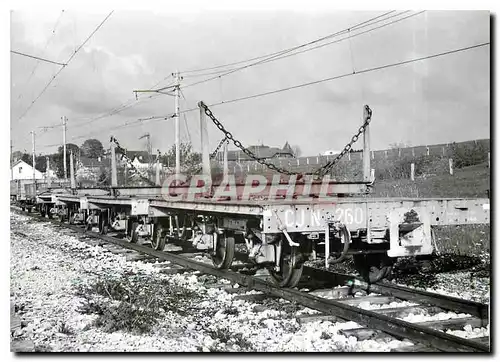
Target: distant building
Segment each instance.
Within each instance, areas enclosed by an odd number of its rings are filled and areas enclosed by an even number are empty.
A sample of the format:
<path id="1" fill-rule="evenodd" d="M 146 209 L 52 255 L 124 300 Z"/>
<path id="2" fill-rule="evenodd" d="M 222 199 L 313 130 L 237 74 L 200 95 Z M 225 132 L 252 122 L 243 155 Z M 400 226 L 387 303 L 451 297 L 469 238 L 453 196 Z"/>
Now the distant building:
<path id="1" fill-rule="evenodd" d="M 19 160 L 13 164 L 11 168 L 11 180 L 20 180 L 33 179 L 33 167 L 27 163 L 22 160 Z M 35 179 L 40 180 L 44 179 L 44 174 L 41 172 L 35 169 Z"/>
<path id="2" fill-rule="evenodd" d="M 75 178 L 78 180 L 87 179 L 97 179 L 103 170 L 110 169 L 111 161 L 109 158 L 90 158 L 85 156 L 81 156 L 76 162 L 76 167 Z"/>
<path id="3" fill-rule="evenodd" d="M 287 141 L 283 147 L 284 148 L 271 147 L 264 145 L 253 145 L 248 147 L 249 150 L 256 155 L 257 158 L 262 159 L 285 158 L 294 158 L 295 156 L 293 151 L 291 147 Z M 241 150 L 228 150 L 228 161 L 248 161 L 252 159 Z M 223 151 L 219 151 L 217 155 L 217 159 L 222 160 L 224 156 Z"/>

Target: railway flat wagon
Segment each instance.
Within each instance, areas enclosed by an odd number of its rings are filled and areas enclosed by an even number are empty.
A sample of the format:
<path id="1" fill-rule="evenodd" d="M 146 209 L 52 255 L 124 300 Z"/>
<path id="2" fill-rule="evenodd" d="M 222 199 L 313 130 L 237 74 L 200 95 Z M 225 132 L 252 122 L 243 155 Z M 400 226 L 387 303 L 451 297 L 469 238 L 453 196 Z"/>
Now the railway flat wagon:
<path id="1" fill-rule="evenodd" d="M 334 164 L 335 160 L 320 168 L 315 174 L 299 175 L 268 165 L 272 169 L 288 176 L 286 180 L 277 175 L 270 180 L 261 175 L 247 175 L 245 182 L 238 181 L 224 169 L 224 180 L 218 181 L 211 177 L 208 148 L 202 147 L 202 173 L 189 178 L 182 175 L 173 175 L 160 183 L 158 176 L 154 187 L 121 187 L 117 186 L 115 147 L 120 147 L 115 138 L 111 136 L 111 187 L 91 189 L 76 188 L 73 174 L 70 190 L 58 192 L 54 190 L 38 195 L 37 200 L 52 207 L 48 215 L 58 214 L 62 221 L 84 224 L 86 230 L 97 228 L 102 235 L 110 232 L 124 236 L 131 243 L 146 242 L 159 251 L 171 243 L 206 251 L 217 269 L 228 269 L 238 254 L 246 254 L 246 259 L 260 268 L 265 268 L 280 287 L 295 287 L 300 282 L 304 263 L 323 257 L 326 265 L 344 262 L 351 254 L 356 268 L 366 281 L 373 283 L 389 276 L 394 261 L 400 257 L 432 254 L 435 248 L 433 227 L 444 225 L 490 224 L 490 200 L 486 198 L 368 198 L 375 181 L 370 176 L 370 156 L 368 126 L 372 112 L 365 105 L 363 125 L 337 158 L 346 154 L 363 132 L 363 179 L 358 181 L 335 181 L 325 174 Z M 200 101 L 199 107 L 219 126 L 223 127 Z M 204 112 L 199 112 L 203 124 Z"/>
<path id="2" fill-rule="evenodd" d="M 44 180 L 21 179 L 19 180 L 10 180 L 10 192 L 11 202 L 15 203 L 24 210 L 31 212 L 32 208 L 37 207 L 42 203 L 47 201 L 38 197 L 44 194 L 48 195 L 54 191 L 60 189 L 65 190 L 59 192 L 68 192 L 65 187 L 69 187 L 69 182 L 64 181 L 52 182 L 49 183 Z"/>

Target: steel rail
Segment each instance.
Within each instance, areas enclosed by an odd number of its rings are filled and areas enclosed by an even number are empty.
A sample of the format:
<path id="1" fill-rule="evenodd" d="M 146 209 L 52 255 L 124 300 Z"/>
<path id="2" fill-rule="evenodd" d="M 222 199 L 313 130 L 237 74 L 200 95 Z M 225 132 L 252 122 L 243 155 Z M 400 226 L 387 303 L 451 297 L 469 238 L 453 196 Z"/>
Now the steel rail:
<path id="1" fill-rule="evenodd" d="M 353 280 L 361 281 L 361 284 L 356 284 L 357 287 L 363 290 L 389 296 L 393 296 L 400 299 L 426 304 L 457 312 L 466 313 L 481 319 L 484 325 L 488 323 L 489 319 L 489 305 L 477 302 L 431 292 L 420 290 L 385 282 L 379 282 L 372 284 L 366 283 L 361 277 L 357 276 L 334 272 L 308 266 L 304 266 L 303 273 L 317 280 L 330 282 L 342 285 Z"/>
<path id="2" fill-rule="evenodd" d="M 249 288 L 255 289 L 275 297 L 280 297 L 319 311 L 350 320 L 370 328 L 376 329 L 399 338 L 408 338 L 415 342 L 447 352 L 490 352 L 490 347 L 484 344 L 452 335 L 426 327 L 421 326 L 349 305 L 333 300 L 321 298 L 289 288 L 280 288 L 261 279 L 229 270 L 222 270 L 216 269 L 209 265 L 167 252 L 154 250 L 149 247 L 129 242 L 87 230 L 86 234 L 119 246 L 130 249 L 168 261 L 186 268 L 194 269 L 204 273 L 227 279 Z M 81 227 L 61 223 L 53 219 L 49 219 L 52 223 L 62 225 L 79 232 L 83 232 Z M 27 213 L 26 215 L 34 216 Z"/>

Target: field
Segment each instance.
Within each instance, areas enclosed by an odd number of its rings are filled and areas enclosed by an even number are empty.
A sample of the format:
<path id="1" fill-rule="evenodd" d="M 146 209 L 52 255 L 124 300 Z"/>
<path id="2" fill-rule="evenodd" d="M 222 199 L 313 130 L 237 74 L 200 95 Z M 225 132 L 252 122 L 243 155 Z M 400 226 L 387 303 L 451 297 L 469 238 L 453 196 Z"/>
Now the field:
<path id="1" fill-rule="evenodd" d="M 490 188 L 490 170 L 485 163 L 466 167 L 460 169 L 454 169 L 454 175 L 445 174 L 422 177 L 417 177 L 414 182 L 409 179 L 385 180 L 375 181 L 375 185 L 372 196 L 377 197 L 481 197 L 488 197 L 487 192 Z"/>

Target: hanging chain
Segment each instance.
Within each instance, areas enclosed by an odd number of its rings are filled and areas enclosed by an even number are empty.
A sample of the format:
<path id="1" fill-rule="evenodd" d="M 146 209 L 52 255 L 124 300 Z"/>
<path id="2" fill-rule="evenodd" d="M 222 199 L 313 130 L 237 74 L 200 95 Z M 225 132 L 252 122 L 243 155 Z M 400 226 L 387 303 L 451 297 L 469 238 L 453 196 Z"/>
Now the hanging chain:
<path id="1" fill-rule="evenodd" d="M 232 141 L 234 145 L 243 151 L 247 155 L 252 159 L 265 166 L 277 172 L 288 175 L 295 175 L 300 173 L 289 171 L 285 169 L 278 167 L 271 163 L 267 162 L 263 159 L 259 158 L 251 151 L 248 148 L 244 147 L 240 141 L 235 139 L 231 133 L 225 129 L 223 125 L 217 120 L 209 108 L 202 102 L 198 103 L 203 108 L 206 115 L 211 118 L 213 122 L 224 134 L 226 139 Z"/>
<path id="2" fill-rule="evenodd" d="M 132 164 L 132 160 L 125 154 L 125 148 L 121 147 L 118 141 L 115 137 L 112 136 L 110 140 L 110 141 L 115 143 L 117 149 L 122 153 L 122 157 L 126 159 L 126 163 L 127 162 L 125 167 L 130 166 L 131 169 L 143 180 L 147 182 L 151 185 L 155 185 L 155 183 L 153 182 L 148 178 L 142 175 L 142 173 Z"/>
<path id="3" fill-rule="evenodd" d="M 333 166 L 352 149 L 352 145 L 357 141 L 360 135 L 364 133 L 371 120 L 372 116 L 372 111 L 367 104 L 364 106 L 365 114 L 365 119 L 363 124 L 358 130 L 356 134 L 352 137 L 350 142 L 346 145 L 340 154 L 331 161 L 316 170 L 312 175 L 323 176 L 330 171 Z M 370 157 L 369 155 L 365 155 L 366 157 Z"/>
<path id="4" fill-rule="evenodd" d="M 214 159 L 219 151 L 221 147 L 227 139 L 225 136 L 219 143 L 217 147 L 215 149 L 210 155 L 210 159 Z"/>
<path id="5" fill-rule="evenodd" d="M 205 113 L 221 131 L 225 134 L 225 138 L 221 142 L 215 151 L 218 151 L 223 141 L 227 139 L 232 141 L 234 145 L 240 149 L 252 159 L 265 166 L 277 172 L 288 175 L 297 175 L 301 173 L 291 171 L 275 166 L 275 165 L 257 157 L 254 153 L 242 145 L 240 141 L 236 140 L 230 132 L 226 130 L 219 120 L 216 119 L 212 112 L 203 102 L 199 102 L 199 106 L 203 108 Z M 312 173 L 305 173 L 308 175 L 312 175 L 322 177 L 331 170 L 334 165 L 352 149 L 352 145 L 357 141 L 360 135 L 364 133 L 371 120 L 372 112 L 368 105 L 364 105 L 365 115 L 365 119 L 363 125 L 358 130 L 356 134 L 352 137 L 350 142 L 346 145 L 340 154 L 334 159 L 323 166 L 322 166 Z"/>

